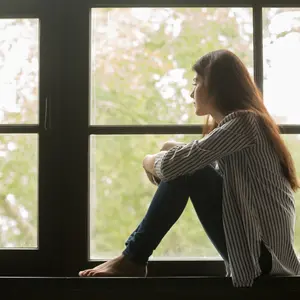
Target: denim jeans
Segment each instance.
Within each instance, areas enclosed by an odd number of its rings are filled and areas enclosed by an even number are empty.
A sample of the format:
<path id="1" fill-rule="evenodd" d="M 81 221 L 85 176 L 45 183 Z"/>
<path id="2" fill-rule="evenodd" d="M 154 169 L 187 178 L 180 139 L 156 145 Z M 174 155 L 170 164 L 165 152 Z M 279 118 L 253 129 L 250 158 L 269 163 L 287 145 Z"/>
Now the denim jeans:
<path id="1" fill-rule="evenodd" d="M 173 180 L 167 182 L 161 181 L 145 216 L 134 232 L 130 235 L 125 244 L 126 248 L 124 249 L 123 254 L 136 263 L 145 265 L 155 249 L 166 234 L 179 218 L 186 206 L 188 199 L 190 198 L 200 221 L 206 233 L 214 246 L 224 260 L 228 261 L 228 256 L 223 225 L 222 214 L 222 190 L 223 180 L 221 175 L 216 169 L 209 165 L 191 174 L 180 176 Z M 271 268 L 271 257 L 266 247 L 262 243 L 262 254 L 260 258 L 260 264 L 263 270 L 263 274 L 267 274 Z"/>

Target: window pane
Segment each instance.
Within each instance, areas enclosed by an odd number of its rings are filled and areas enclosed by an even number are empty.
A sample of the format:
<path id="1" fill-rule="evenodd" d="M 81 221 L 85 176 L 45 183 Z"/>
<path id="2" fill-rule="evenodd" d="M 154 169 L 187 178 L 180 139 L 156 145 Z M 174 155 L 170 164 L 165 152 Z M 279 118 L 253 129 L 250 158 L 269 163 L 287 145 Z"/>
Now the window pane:
<path id="1" fill-rule="evenodd" d="M 296 134 L 294 135 L 283 135 L 283 137 L 292 155 L 296 168 L 298 178 L 300 178 L 300 151 L 299 153 L 300 145 L 300 134 Z M 297 212 L 296 218 L 295 239 L 295 248 L 298 255 L 299 257 L 300 255 L 300 190 L 298 190 L 295 194 L 296 214 Z"/>
<path id="2" fill-rule="evenodd" d="M 124 243 L 128 237 L 135 229 L 146 213 L 149 204 L 157 188 L 150 183 L 142 167 L 142 160 L 147 153 L 157 153 L 164 142 L 172 138 L 177 141 L 188 142 L 194 139 L 200 139 L 201 135 L 143 135 L 123 136 L 91 136 L 90 145 L 91 158 L 90 163 L 90 259 L 97 259 L 110 258 L 120 254 L 124 247 Z M 188 201 L 188 205 L 177 222 L 164 238 L 154 253 L 154 258 L 162 257 L 166 259 L 171 258 L 205 257 L 216 258 L 220 257 L 211 243 L 198 220 L 190 201 Z M 299 179 L 300 177 L 300 135 L 283 135 L 295 162 Z M 295 245 L 296 251 L 300 256 L 300 191 L 295 194 L 297 215 L 295 238 Z"/>
<path id="3" fill-rule="evenodd" d="M 264 44 L 263 48 L 264 60 L 264 97 L 267 108 L 278 123 L 300 124 L 300 116 L 298 107 L 300 100 L 299 81 L 300 59 L 299 52 L 300 54 L 300 8 L 263 8 L 263 34 Z"/>
<path id="4" fill-rule="evenodd" d="M 37 247 L 37 207 L 38 203 L 37 198 L 38 166 L 38 136 L 34 134 L 11 135 L 5 134 L 0 134 L 0 179 L 1 183 L 0 188 L 0 248 L 20 248 Z"/>
<path id="5" fill-rule="evenodd" d="M 91 136 L 90 145 L 91 158 L 90 163 L 90 259 L 110 258 L 119 254 L 124 248 L 124 243 L 128 237 L 135 229 L 145 214 L 157 187 L 151 184 L 142 167 L 142 160 L 147 153 L 157 153 L 164 142 L 172 138 L 178 141 L 188 142 L 201 136 L 183 135 L 141 135 L 123 136 Z M 164 238 L 154 253 L 155 258 L 162 257 L 166 258 L 183 257 L 219 257 L 203 229 L 189 200 L 188 204 L 182 216 Z"/>
<path id="6" fill-rule="evenodd" d="M 92 9 L 91 24 L 92 28 L 91 43 L 91 71 L 90 124 L 106 124 L 110 125 L 117 124 L 187 124 L 203 122 L 203 117 L 197 117 L 194 112 L 193 100 L 189 96 L 192 89 L 192 79 L 194 75 L 191 68 L 195 61 L 208 52 L 222 48 L 226 48 L 233 51 L 241 58 L 248 68 L 251 74 L 253 73 L 253 52 L 252 37 L 253 29 L 252 8 L 145 8 L 100 8 Z"/>
<path id="7" fill-rule="evenodd" d="M 0 22 L 0 123 L 5 124 L 38 124 L 39 71 L 39 20 L 35 19 L 1 19 Z"/>

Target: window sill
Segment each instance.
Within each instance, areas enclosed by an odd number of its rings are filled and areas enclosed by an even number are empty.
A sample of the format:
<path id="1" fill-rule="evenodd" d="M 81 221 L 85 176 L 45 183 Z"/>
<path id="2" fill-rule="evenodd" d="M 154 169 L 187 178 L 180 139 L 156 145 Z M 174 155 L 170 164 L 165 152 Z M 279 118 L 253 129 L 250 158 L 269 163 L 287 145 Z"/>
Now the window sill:
<path id="1" fill-rule="evenodd" d="M 243 299 L 280 299 L 292 297 L 297 300 L 300 295 L 300 276 L 284 277 L 268 277 L 262 278 L 251 288 L 233 288 L 230 278 L 197 276 L 193 277 L 158 277 L 136 278 L 91 278 L 69 277 L 0 277 L 1 296 L 8 296 L 4 299 L 44 299 L 51 299 L 62 296 L 72 299 L 87 299 L 90 297 L 101 299 L 119 299 L 124 296 L 128 295 L 128 299 L 152 299 L 157 296 L 171 299 L 195 299 L 195 297 L 202 297 L 202 299 L 218 299 L 223 298 L 234 299 L 231 297 L 243 297 Z"/>

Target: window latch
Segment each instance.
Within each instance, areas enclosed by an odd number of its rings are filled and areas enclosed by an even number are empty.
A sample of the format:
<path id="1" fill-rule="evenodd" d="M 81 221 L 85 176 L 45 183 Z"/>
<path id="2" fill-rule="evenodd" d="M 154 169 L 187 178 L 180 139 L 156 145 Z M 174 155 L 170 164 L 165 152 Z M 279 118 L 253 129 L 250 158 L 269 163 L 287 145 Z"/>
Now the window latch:
<path id="1" fill-rule="evenodd" d="M 45 131 L 47 131 L 51 129 L 51 118 L 50 101 L 50 97 L 46 97 L 45 102 L 45 106 L 44 123 L 44 127 Z"/>

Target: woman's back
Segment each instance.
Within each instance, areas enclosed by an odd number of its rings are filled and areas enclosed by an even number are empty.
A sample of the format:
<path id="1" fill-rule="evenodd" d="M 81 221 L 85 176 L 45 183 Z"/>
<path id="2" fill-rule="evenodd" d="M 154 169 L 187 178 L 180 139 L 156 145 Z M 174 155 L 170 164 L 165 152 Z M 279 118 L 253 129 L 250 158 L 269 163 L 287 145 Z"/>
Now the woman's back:
<path id="1" fill-rule="evenodd" d="M 228 249 L 231 256 L 231 267 L 242 274 L 232 274 L 233 277 L 243 278 L 242 273 L 249 274 L 249 278 L 259 273 L 258 261 L 260 254 L 260 244 L 262 240 L 272 256 L 272 269 L 270 274 L 299 274 L 300 265 L 293 248 L 294 236 L 295 214 L 294 196 L 290 184 L 283 174 L 279 159 L 273 146 L 269 141 L 259 120 L 259 116 L 251 112 L 241 111 L 226 116 L 226 122 L 237 119 L 235 126 L 241 134 L 251 132 L 249 136 L 249 146 L 222 158 L 217 162 L 224 177 L 224 194 L 223 203 L 224 217 L 224 227 L 227 238 Z M 229 265 L 227 265 L 227 272 L 231 273 Z M 231 130 L 235 129 L 231 125 Z"/>

